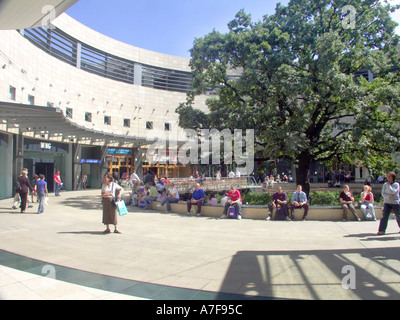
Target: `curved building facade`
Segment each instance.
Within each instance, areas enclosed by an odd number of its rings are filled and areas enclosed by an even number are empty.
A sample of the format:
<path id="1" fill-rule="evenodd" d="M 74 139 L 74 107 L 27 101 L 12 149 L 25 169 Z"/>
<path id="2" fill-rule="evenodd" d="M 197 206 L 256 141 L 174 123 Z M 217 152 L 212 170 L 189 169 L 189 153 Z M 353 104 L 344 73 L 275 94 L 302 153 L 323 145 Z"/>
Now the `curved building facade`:
<path id="1" fill-rule="evenodd" d="M 183 129 L 178 127 L 178 116 L 175 111 L 179 104 L 186 100 L 186 94 L 190 87 L 191 76 L 189 59 L 162 54 L 131 46 L 105 36 L 81 24 L 63 13 L 50 28 L 43 27 L 22 30 L 0 31 L 0 101 L 8 104 L 11 109 L 13 104 L 27 105 L 32 122 L 20 120 L 21 114 L 11 117 L 5 107 L 0 107 L 0 138 L 0 161 L 6 164 L 9 173 L 0 173 L 0 181 L 4 187 L 0 192 L 0 198 L 12 195 L 12 184 L 22 167 L 30 168 L 30 175 L 45 169 L 48 177 L 55 169 L 60 169 L 68 190 L 79 188 L 81 176 L 85 173 L 89 175 L 93 187 L 99 187 L 101 174 L 108 168 L 121 177 L 131 173 L 134 168 L 140 170 L 149 168 L 143 160 L 143 148 L 159 137 L 174 140 L 184 137 Z M 80 129 L 67 129 L 43 118 L 43 126 L 35 116 L 35 107 L 61 112 L 65 121 Z M 181 176 L 191 175 L 185 168 L 163 166 L 157 170 L 158 175 Z M 197 98 L 195 107 L 206 111 L 205 96 Z M 11 170 L 10 165 L 15 162 L 19 164 Z M 79 131 L 88 133 L 87 135 L 75 133 Z M 108 135 L 106 140 L 101 134 Z"/>

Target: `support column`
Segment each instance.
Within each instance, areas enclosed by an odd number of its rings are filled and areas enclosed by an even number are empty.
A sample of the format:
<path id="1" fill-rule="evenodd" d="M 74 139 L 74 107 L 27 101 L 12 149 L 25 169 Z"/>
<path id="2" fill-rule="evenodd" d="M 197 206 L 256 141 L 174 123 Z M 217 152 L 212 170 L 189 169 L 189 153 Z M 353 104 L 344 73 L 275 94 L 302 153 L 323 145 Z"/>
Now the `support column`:
<path id="1" fill-rule="evenodd" d="M 13 144 L 14 156 L 14 160 L 15 162 L 13 176 L 13 184 L 14 186 L 15 182 L 21 174 L 23 169 L 23 142 L 24 138 L 21 132 L 17 135 L 14 135 Z"/>
<path id="2" fill-rule="evenodd" d="M 136 149 L 134 149 L 134 165 L 136 170 L 136 174 L 140 177 L 143 177 L 143 159 L 142 154 L 143 150 L 140 148 Z"/>
<path id="3" fill-rule="evenodd" d="M 73 149 L 73 189 L 74 191 L 81 190 L 82 186 L 82 171 L 81 158 L 81 154 L 82 148 L 80 144 L 74 144 L 72 145 Z"/>

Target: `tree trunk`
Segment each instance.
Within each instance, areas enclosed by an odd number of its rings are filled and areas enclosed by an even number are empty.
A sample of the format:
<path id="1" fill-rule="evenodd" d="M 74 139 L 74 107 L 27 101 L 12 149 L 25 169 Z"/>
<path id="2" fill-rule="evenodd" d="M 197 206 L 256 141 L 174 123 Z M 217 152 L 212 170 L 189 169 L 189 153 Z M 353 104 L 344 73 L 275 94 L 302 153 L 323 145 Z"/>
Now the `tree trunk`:
<path id="1" fill-rule="evenodd" d="M 310 188 L 310 183 L 308 178 L 308 174 L 311 166 L 312 160 L 312 158 L 310 154 L 306 151 L 301 153 L 298 159 L 298 167 L 296 171 L 296 183 L 297 185 L 301 185 L 308 198 L 309 198 Z"/>

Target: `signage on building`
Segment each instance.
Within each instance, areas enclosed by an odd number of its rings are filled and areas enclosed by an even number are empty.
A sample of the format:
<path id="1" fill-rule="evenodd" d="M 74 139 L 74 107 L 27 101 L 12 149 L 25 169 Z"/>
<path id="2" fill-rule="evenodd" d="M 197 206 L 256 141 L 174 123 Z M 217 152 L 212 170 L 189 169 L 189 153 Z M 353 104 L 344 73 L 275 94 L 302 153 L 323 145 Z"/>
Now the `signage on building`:
<path id="1" fill-rule="evenodd" d="M 100 164 L 102 163 L 101 160 L 89 159 L 81 159 L 81 164 Z"/>
<path id="2" fill-rule="evenodd" d="M 51 150 L 52 146 L 51 143 L 49 143 L 41 142 L 40 144 L 40 148 L 43 149 L 47 150 Z"/>
<path id="3" fill-rule="evenodd" d="M 132 150 L 130 149 L 123 149 L 109 148 L 108 150 L 108 154 L 111 155 L 130 155 L 132 154 Z"/>

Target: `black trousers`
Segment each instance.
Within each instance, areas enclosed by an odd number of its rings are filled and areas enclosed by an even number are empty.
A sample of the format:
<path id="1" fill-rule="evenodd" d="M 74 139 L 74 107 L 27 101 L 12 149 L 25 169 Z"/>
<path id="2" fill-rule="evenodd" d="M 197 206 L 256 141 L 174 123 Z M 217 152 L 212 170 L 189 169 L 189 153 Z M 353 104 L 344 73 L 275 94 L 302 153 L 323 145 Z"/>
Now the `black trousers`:
<path id="1" fill-rule="evenodd" d="M 21 201 L 21 207 L 20 205 L 21 211 L 21 212 L 26 210 L 27 199 L 28 197 L 28 193 L 25 193 L 19 192 L 20 197 Z"/>

